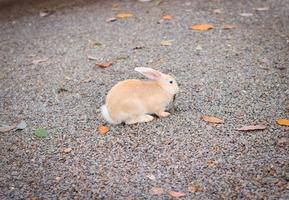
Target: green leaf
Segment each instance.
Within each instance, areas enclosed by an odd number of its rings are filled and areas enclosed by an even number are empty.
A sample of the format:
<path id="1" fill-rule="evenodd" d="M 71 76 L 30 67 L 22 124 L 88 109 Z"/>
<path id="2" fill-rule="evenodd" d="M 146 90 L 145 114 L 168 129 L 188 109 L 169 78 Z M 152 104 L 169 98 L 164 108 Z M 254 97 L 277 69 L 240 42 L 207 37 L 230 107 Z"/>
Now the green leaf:
<path id="1" fill-rule="evenodd" d="M 42 128 L 37 128 L 39 129 L 36 129 L 34 134 L 38 137 L 44 138 L 48 136 L 48 134 L 46 130 Z"/>

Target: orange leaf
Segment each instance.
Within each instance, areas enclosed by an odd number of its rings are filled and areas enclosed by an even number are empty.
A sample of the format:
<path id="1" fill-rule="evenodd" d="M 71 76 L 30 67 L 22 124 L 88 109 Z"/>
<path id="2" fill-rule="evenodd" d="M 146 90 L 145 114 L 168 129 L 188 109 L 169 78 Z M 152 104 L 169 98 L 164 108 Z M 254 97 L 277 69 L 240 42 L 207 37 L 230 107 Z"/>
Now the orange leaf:
<path id="1" fill-rule="evenodd" d="M 216 117 L 205 115 L 203 115 L 202 118 L 202 120 L 212 123 L 224 123 L 224 120 L 220 119 Z"/>
<path id="2" fill-rule="evenodd" d="M 106 68 L 112 65 L 114 63 L 112 61 L 108 61 L 110 62 L 100 63 L 95 64 L 101 68 Z"/>
<path id="3" fill-rule="evenodd" d="M 169 195 L 173 197 L 180 198 L 178 197 L 182 197 L 186 195 L 185 193 L 173 191 L 169 191 Z"/>
<path id="4" fill-rule="evenodd" d="M 116 17 L 119 18 L 126 18 L 134 16 L 132 15 L 134 14 L 123 12 L 121 12 L 117 14 Z"/>
<path id="5" fill-rule="evenodd" d="M 171 20 L 172 18 L 172 16 L 170 15 L 164 15 L 162 18 L 165 20 Z"/>
<path id="6" fill-rule="evenodd" d="M 68 153 L 72 151 L 72 148 L 68 147 L 69 148 L 64 148 L 63 151 L 64 153 Z"/>
<path id="7" fill-rule="evenodd" d="M 98 129 L 99 133 L 99 134 L 103 135 L 107 133 L 109 130 L 109 128 L 108 127 L 104 125 L 100 125 Z"/>
<path id="8" fill-rule="evenodd" d="M 153 187 L 151 190 L 151 194 L 154 195 L 160 195 L 164 193 L 164 189 L 159 187 Z"/>
<path id="9" fill-rule="evenodd" d="M 209 30 L 214 28 L 214 26 L 209 24 L 197 24 L 199 25 L 194 25 L 190 28 L 193 30 L 198 30 L 202 31 Z"/>
<path id="10" fill-rule="evenodd" d="M 189 191 L 193 193 L 200 192 L 202 191 L 202 188 L 198 185 L 190 185 L 188 188 Z"/>
<path id="11" fill-rule="evenodd" d="M 244 126 L 241 128 L 236 129 L 236 130 L 241 131 L 251 131 L 258 130 L 262 130 L 266 129 L 267 126 L 265 125 L 248 125 Z"/>
<path id="12" fill-rule="evenodd" d="M 277 121 L 277 124 L 285 126 L 289 126 L 289 120 L 287 119 L 277 119 L 276 123 Z"/>
<path id="13" fill-rule="evenodd" d="M 211 168 L 215 167 L 215 165 L 214 161 L 210 160 L 207 161 L 207 165 L 210 169 Z"/>

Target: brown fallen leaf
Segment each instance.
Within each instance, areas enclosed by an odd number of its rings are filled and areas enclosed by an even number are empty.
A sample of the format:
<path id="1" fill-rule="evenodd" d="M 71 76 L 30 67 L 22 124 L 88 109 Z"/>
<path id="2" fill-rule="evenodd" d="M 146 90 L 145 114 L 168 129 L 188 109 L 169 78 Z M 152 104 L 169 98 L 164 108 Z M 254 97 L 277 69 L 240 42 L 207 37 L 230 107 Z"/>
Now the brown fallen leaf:
<path id="1" fill-rule="evenodd" d="M 155 187 L 151 188 L 151 189 L 150 193 L 153 195 L 160 195 L 164 193 L 164 189 L 159 187 Z"/>
<path id="2" fill-rule="evenodd" d="M 117 18 L 113 17 L 109 18 L 105 21 L 108 22 L 112 22 L 117 21 Z"/>
<path id="3" fill-rule="evenodd" d="M 287 119 L 280 119 L 282 118 L 276 120 L 277 124 L 285 126 L 289 126 L 289 120 Z"/>
<path id="4" fill-rule="evenodd" d="M 116 17 L 117 18 L 122 19 L 130 17 L 134 16 L 133 15 L 132 13 L 125 12 L 121 12 L 117 14 Z"/>
<path id="5" fill-rule="evenodd" d="M 101 68 L 105 68 L 109 67 L 114 63 L 111 61 L 107 61 L 109 62 L 101 63 L 100 63 L 95 64 Z"/>
<path id="6" fill-rule="evenodd" d="M 210 160 L 207 161 L 207 165 L 210 169 L 211 168 L 215 167 L 215 165 L 214 161 Z"/>
<path id="7" fill-rule="evenodd" d="M 221 9 L 214 9 L 213 12 L 214 13 L 218 14 L 222 13 Z"/>
<path id="8" fill-rule="evenodd" d="M 161 45 L 164 46 L 171 46 L 173 41 L 174 40 L 163 40 L 162 42 L 161 40 Z"/>
<path id="9" fill-rule="evenodd" d="M 283 137 L 279 139 L 278 138 L 277 144 L 278 146 L 282 146 L 289 145 L 289 138 Z"/>
<path id="10" fill-rule="evenodd" d="M 91 42 L 92 47 L 94 48 L 98 48 L 102 46 L 102 43 L 98 42 Z"/>
<path id="11" fill-rule="evenodd" d="M 203 120 L 210 123 L 216 123 L 216 124 L 220 123 L 224 123 L 224 120 L 220 119 L 216 117 L 205 115 L 204 115 L 201 117 L 202 119 Z"/>
<path id="12" fill-rule="evenodd" d="M 241 13 L 238 15 L 245 17 L 250 17 L 254 15 L 251 13 Z"/>
<path id="13" fill-rule="evenodd" d="M 37 59 L 32 61 L 32 63 L 36 65 L 37 64 L 48 61 L 48 58 L 44 58 L 40 59 Z"/>
<path id="14" fill-rule="evenodd" d="M 145 47 L 143 46 L 137 46 L 133 48 L 133 50 L 137 50 L 142 49 Z"/>
<path id="15" fill-rule="evenodd" d="M 16 128 L 17 124 L 16 123 L 10 126 L 2 127 L 0 127 L 0 133 L 3 133 L 8 132 Z"/>
<path id="16" fill-rule="evenodd" d="M 215 153 L 217 153 L 221 151 L 221 147 L 218 145 L 214 145 L 210 148 L 210 152 L 211 151 Z"/>
<path id="17" fill-rule="evenodd" d="M 194 25 L 190 28 L 193 30 L 197 30 L 202 31 L 209 30 L 214 28 L 214 26 L 210 24 L 197 24 L 199 25 Z"/>
<path id="18" fill-rule="evenodd" d="M 202 188 L 198 185 L 191 185 L 188 187 L 188 191 L 193 192 L 191 193 L 201 192 L 202 190 Z"/>
<path id="19" fill-rule="evenodd" d="M 257 11 L 267 11 L 271 8 L 267 7 L 260 7 L 255 9 Z"/>
<path id="20" fill-rule="evenodd" d="M 236 130 L 241 131 L 251 131 L 258 130 L 262 130 L 266 129 L 267 126 L 265 125 L 259 124 L 261 125 L 246 125 L 241 128 L 236 129 Z"/>
<path id="21" fill-rule="evenodd" d="M 127 55 L 124 55 L 116 57 L 116 60 L 125 60 L 129 58 L 129 56 Z"/>
<path id="22" fill-rule="evenodd" d="M 104 125 L 100 125 L 98 129 L 99 134 L 103 135 L 107 133 L 109 130 L 109 128 L 108 127 Z"/>
<path id="23" fill-rule="evenodd" d="M 229 25 L 224 25 L 223 28 L 225 30 L 237 28 L 237 26 L 233 25 L 231 25 L 227 24 Z"/>
<path id="24" fill-rule="evenodd" d="M 65 153 L 70 153 L 72 150 L 72 148 L 68 147 L 66 148 L 64 148 L 63 151 Z"/>
<path id="25" fill-rule="evenodd" d="M 181 192 L 171 191 L 169 191 L 169 195 L 176 198 L 182 197 L 187 195 L 186 194 Z"/>
<path id="26" fill-rule="evenodd" d="M 112 8 L 116 8 L 120 6 L 118 5 L 120 4 L 114 3 L 112 4 Z"/>
<path id="27" fill-rule="evenodd" d="M 164 15 L 162 18 L 162 19 L 167 20 L 171 20 L 172 18 L 172 16 L 170 15 Z"/>
<path id="28" fill-rule="evenodd" d="M 48 10 L 43 10 L 45 11 L 41 11 L 39 14 L 40 17 L 46 17 L 54 13 L 52 12 L 54 11 Z"/>
<path id="29" fill-rule="evenodd" d="M 87 83 L 92 81 L 92 79 L 93 78 L 89 77 L 85 79 L 80 81 L 80 83 Z"/>
<path id="30" fill-rule="evenodd" d="M 97 58 L 92 56 L 88 55 L 88 59 L 91 60 L 97 60 Z"/>
<path id="31" fill-rule="evenodd" d="M 38 200 L 38 198 L 36 197 L 32 197 L 31 200 Z"/>
<path id="32" fill-rule="evenodd" d="M 151 180 L 156 180 L 156 178 L 153 174 L 149 173 L 150 174 L 146 174 L 146 177 L 150 179 Z"/>

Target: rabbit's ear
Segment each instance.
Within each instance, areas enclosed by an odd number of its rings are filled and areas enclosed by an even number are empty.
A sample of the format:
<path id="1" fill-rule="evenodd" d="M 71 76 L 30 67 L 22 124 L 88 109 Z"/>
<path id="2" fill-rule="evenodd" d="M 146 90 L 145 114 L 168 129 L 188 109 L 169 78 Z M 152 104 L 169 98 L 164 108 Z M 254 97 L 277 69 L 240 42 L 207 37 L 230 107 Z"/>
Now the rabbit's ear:
<path id="1" fill-rule="evenodd" d="M 150 68 L 142 67 L 137 67 L 136 66 L 135 71 L 139 72 L 148 78 L 152 80 L 157 80 L 161 79 L 162 75 L 162 73 L 156 70 Z"/>

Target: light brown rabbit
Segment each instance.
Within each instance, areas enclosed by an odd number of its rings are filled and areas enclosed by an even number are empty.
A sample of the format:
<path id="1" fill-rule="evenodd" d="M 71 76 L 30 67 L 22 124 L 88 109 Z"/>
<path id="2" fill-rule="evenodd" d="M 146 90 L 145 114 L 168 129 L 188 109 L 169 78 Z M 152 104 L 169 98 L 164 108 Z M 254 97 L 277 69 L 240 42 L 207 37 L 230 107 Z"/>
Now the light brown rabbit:
<path id="1" fill-rule="evenodd" d="M 172 76 L 164 74 L 156 70 L 150 68 L 140 67 L 136 67 L 135 71 L 139 72 L 151 80 L 143 80 L 131 79 L 122 81 L 118 83 L 109 91 L 107 96 L 105 105 L 101 106 L 101 111 L 104 118 L 110 123 L 114 124 L 118 124 L 124 122 L 127 124 L 130 124 L 153 121 L 154 117 L 148 114 L 155 114 L 159 117 L 166 117 L 170 115 L 170 113 L 165 111 L 166 106 L 172 101 L 174 95 L 180 90 L 176 81 Z"/>

